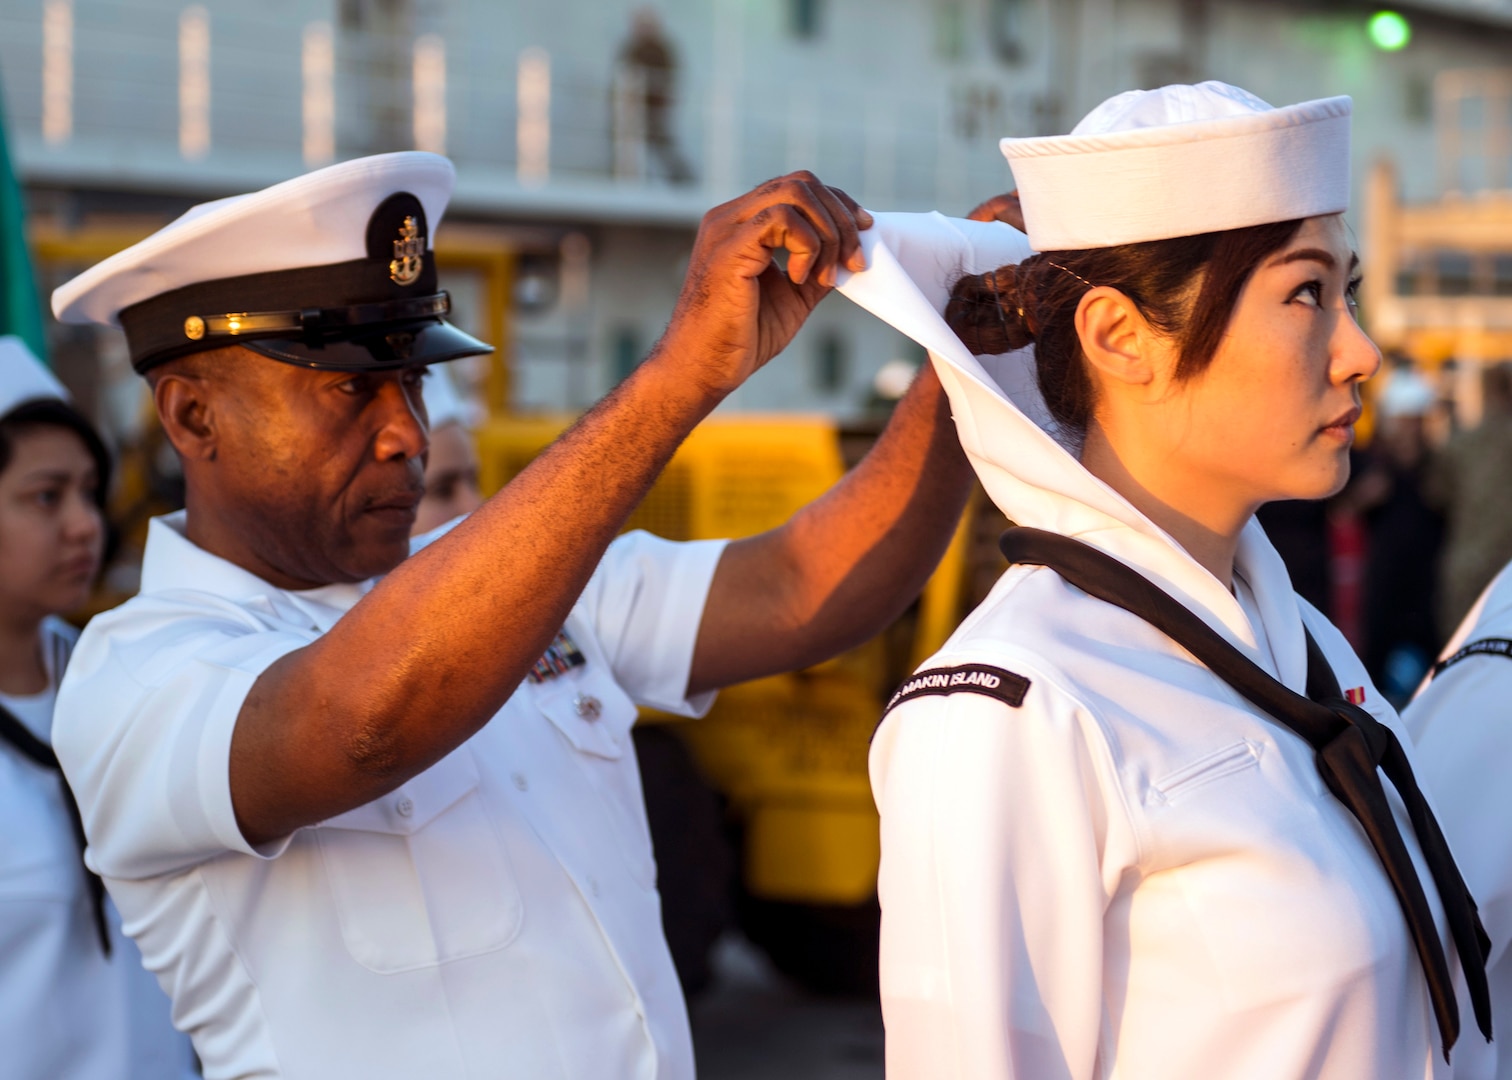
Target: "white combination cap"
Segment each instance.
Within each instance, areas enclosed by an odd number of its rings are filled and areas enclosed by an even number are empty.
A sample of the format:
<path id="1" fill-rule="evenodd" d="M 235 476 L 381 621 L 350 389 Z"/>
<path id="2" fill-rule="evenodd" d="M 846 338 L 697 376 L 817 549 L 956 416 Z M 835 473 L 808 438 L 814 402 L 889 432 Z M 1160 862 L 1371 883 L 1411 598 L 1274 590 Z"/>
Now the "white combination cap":
<path id="1" fill-rule="evenodd" d="M 69 401 L 69 395 L 61 383 L 34 355 L 26 344 L 17 335 L 0 336 L 0 418 L 19 406 L 37 400 L 54 400 Z"/>
<path id="2" fill-rule="evenodd" d="M 140 372 L 179 356 L 238 343 L 274 359 L 304 366 L 345 370 L 372 370 L 441 361 L 492 350 L 443 320 L 451 301 L 438 287 L 431 240 L 452 192 L 456 174 L 450 161 L 438 155 L 414 151 L 371 156 L 340 163 L 258 191 L 196 206 L 159 231 L 59 287 L 52 295 L 53 314 L 62 322 L 116 326 L 125 330 L 134 367 Z"/>
<path id="3" fill-rule="evenodd" d="M 1238 87 L 1213 81 L 1119 94 L 1097 107 L 1067 136 L 1002 139 L 1000 145 L 1014 171 L 1031 245 L 1041 251 L 1088 249 L 1173 238 L 1343 212 L 1348 207 L 1350 182 L 1349 138 L 1352 101 L 1345 95 L 1276 108 Z"/>

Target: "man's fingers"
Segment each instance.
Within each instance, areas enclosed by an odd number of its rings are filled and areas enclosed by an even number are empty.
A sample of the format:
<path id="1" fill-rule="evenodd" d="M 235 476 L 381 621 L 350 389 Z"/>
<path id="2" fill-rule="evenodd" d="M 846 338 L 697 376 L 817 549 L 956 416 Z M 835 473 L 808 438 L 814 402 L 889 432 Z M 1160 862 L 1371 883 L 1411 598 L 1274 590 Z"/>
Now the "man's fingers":
<path id="1" fill-rule="evenodd" d="M 972 210 L 968 216 L 969 220 L 984 221 L 999 221 L 1010 225 L 1022 232 L 1027 232 L 1019 197 L 1016 190 L 995 197 L 980 204 Z"/>
<path id="2" fill-rule="evenodd" d="M 781 203 L 763 208 L 746 223 L 755 231 L 757 241 L 767 249 L 785 248 L 788 252 L 787 276 L 796 284 L 804 283 L 823 255 L 826 242 L 807 215 L 791 204 Z M 835 242 L 829 241 L 832 252 Z"/>
<path id="3" fill-rule="evenodd" d="M 854 223 L 845 207 L 837 200 L 828 197 L 828 190 L 809 173 L 801 172 L 783 179 L 782 192 L 786 197 L 784 204 L 792 208 L 806 219 L 820 239 L 820 249 L 809 259 L 790 258 L 788 268 L 790 280 L 800 285 L 812 278 L 825 288 L 832 287 L 836 279 L 836 264 L 845 241 L 845 224 L 849 222 L 852 238 L 855 234 Z"/>
<path id="4" fill-rule="evenodd" d="M 864 268 L 865 262 L 860 250 L 859 232 L 872 224 L 872 217 L 842 190 L 827 187 L 811 172 L 802 170 L 767 182 L 753 191 L 711 211 L 706 220 L 718 218 L 731 225 L 754 220 L 774 206 L 787 205 L 795 208 L 806 217 L 821 240 L 821 249 L 808 258 L 789 259 L 789 275 L 796 284 L 815 276 L 826 288 L 834 285 L 840 264 L 855 270 Z"/>
<path id="5" fill-rule="evenodd" d="M 862 253 L 859 232 L 870 225 L 870 215 L 866 215 L 867 225 L 862 225 L 858 217 L 866 212 L 858 206 L 842 191 L 819 183 L 815 190 L 825 204 L 838 228 L 839 238 L 838 263 L 853 271 L 865 269 L 865 259 Z M 834 285 L 834 273 L 826 284 Z"/>

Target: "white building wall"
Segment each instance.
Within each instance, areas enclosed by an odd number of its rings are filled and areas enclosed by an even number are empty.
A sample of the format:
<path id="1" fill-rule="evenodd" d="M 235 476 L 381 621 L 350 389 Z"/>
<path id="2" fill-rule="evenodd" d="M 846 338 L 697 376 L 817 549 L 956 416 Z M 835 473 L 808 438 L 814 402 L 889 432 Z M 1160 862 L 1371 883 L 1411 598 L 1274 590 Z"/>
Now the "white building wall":
<path id="1" fill-rule="evenodd" d="M 409 45 L 422 35 L 440 35 L 445 52 L 445 145 L 460 170 L 455 219 L 533 223 L 587 234 L 592 244 L 590 304 L 583 311 L 522 315 L 517 323 L 520 404 L 580 408 L 612 383 L 617 343 L 627 334 L 649 346 L 670 313 L 698 217 L 707 207 L 768 177 L 805 165 L 875 208 L 959 212 L 1012 183 L 995 145 L 997 137 L 1064 131 L 1104 96 L 1130 87 L 1209 77 L 1235 82 L 1278 104 L 1338 93 L 1355 96 L 1357 177 L 1381 153 L 1396 159 L 1409 199 L 1433 196 L 1438 179 L 1431 111 L 1433 79 L 1445 69 L 1505 65 L 1512 53 L 1512 0 L 1432 0 L 1402 5 L 1414 22 L 1415 40 L 1399 54 L 1378 52 L 1366 39 L 1367 6 L 1260 0 L 817 0 L 820 26 L 812 38 L 793 33 L 793 0 L 664 0 L 657 5 L 680 61 L 675 132 L 696 179 L 674 187 L 658 177 L 616 177 L 611 128 L 615 58 L 641 0 L 201 0 L 211 27 L 210 147 L 203 157 L 186 161 L 179 150 L 179 0 L 68 0 L 73 24 L 73 127 L 67 141 L 49 143 L 42 135 L 42 0 L 0 0 L 0 69 L 13 154 L 24 181 L 36 188 L 131 190 L 204 198 L 260 186 L 302 172 L 301 40 L 307 26 L 324 22 L 336 32 L 336 151 L 340 157 L 408 145 Z M 877 366 L 912 349 L 874 321 L 833 298 L 790 350 L 737 396 L 734 407 L 852 410 L 863 400 Z M 519 177 L 517 74 L 521 53 L 545 49 L 551 64 L 550 174 L 544 184 Z M 843 386 L 834 392 L 816 390 L 816 360 L 825 338 L 839 335 L 849 362 Z"/>

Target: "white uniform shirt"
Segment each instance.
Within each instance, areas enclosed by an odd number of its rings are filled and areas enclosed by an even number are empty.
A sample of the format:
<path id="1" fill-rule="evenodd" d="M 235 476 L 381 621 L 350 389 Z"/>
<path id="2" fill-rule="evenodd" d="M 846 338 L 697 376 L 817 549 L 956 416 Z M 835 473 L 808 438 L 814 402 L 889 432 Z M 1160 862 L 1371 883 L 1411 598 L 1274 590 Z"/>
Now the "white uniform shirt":
<path id="1" fill-rule="evenodd" d="M 89 624 L 60 693 L 54 742 L 85 815 L 90 863 L 105 877 L 146 960 L 172 996 L 175 1022 L 192 1035 L 209 1078 L 452 1077 L 688 1079 L 694 1070 L 685 1006 L 661 928 L 654 864 L 630 732 L 638 703 L 691 714 L 707 703 L 683 700 L 695 637 L 721 543 L 675 544 L 636 532 L 614 542 L 565 625 L 587 662 L 540 684 L 525 682 L 487 726 L 452 754 L 388 795 L 258 851 L 246 843 L 234 820 L 228 781 L 229 744 L 241 703 L 257 677 L 274 660 L 327 631 L 370 587 L 335 585 L 306 592 L 282 591 L 187 541 L 179 514 L 151 524 L 140 596 Z M 579 716 L 578 696 L 597 698 L 602 715 Z"/>
<path id="2" fill-rule="evenodd" d="M 1487 970 L 1497 1042 L 1467 1046 L 1463 1054 L 1455 1053 L 1455 1080 L 1512 1080 L 1512 1051 L 1507 1048 L 1512 1025 L 1512 801 L 1512 660 L 1496 655 L 1477 655 L 1458 661 L 1424 685 L 1402 715 L 1416 742 L 1420 783 L 1434 796 L 1439 820 L 1493 943 Z M 1441 655 L 1450 658 L 1465 644 L 1489 638 L 1512 638 L 1512 572 L 1503 570 L 1472 607 Z"/>
<path id="3" fill-rule="evenodd" d="M 0 1074 L 10 1080 L 146 1080 L 193 1075 L 188 1040 L 170 1025 L 168 1000 L 141 963 L 136 946 L 122 934 L 114 908 L 106 909 L 113 950 L 108 959 L 100 947 L 91 902 L 59 775 L 36 765 L 0 740 L 0 920 Z M 43 742 L 50 741 L 55 688 L 24 697 L 0 695 L 0 702 Z M 78 633 L 59 620 L 49 618 L 41 627 L 48 678 L 55 680 Z"/>
<path id="4" fill-rule="evenodd" d="M 1086 595 L 1046 568 L 1013 567 L 924 669 L 990 664 L 1029 679 L 1021 705 L 973 692 L 908 697 L 885 717 L 872 744 L 870 773 L 882 818 L 881 981 L 889 1080 L 1352 1080 L 1446 1076 L 1421 968 L 1388 878 L 1358 822 L 1324 787 L 1308 744 L 1262 713 L 1142 618 Z M 1306 685 L 1304 619 L 1346 689 L 1364 688 L 1364 707 L 1389 727 L 1401 727 L 1336 629 L 1295 597 L 1281 559 L 1254 521 L 1243 531 L 1236 564 L 1237 597 L 1050 436 L 1029 353 L 973 359 L 938 316 L 954 278 L 1023 258 L 1028 245 L 1007 226 L 882 213 L 867 239 L 870 270 L 841 283 L 843 291 L 928 347 L 949 396 L 961 440 L 988 493 L 1013 521 L 1072 536 L 1119 558 L 1173 595 L 1260 666 L 1298 692 Z M 1400 799 L 1392 805 L 1443 932 L 1442 911 Z"/>

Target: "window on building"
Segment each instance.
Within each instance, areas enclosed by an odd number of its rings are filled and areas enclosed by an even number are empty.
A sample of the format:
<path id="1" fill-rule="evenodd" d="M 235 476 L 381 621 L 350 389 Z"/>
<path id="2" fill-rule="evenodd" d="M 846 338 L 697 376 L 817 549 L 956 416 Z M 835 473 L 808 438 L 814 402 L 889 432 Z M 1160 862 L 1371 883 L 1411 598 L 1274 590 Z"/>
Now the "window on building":
<path id="1" fill-rule="evenodd" d="M 1498 296 L 1512 296 L 1512 255 L 1495 255 L 1492 261 L 1492 292 Z"/>
<path id="2" fill-rule="evenodd" d="M 628 376 L 640 365 L 642 358 L 642 339 L 638 328 L 631 326 L 622 326 L 615 331 L 612 338 L 612 377 L 617 384 Z"/>
<path id="3" fill-rule="evenodd" d="M 793 35 L 801 39 L 811 39 L 819 36 L 823 0 L 789 0 L 790 28 Z"/>
<path id="4" fill-rule="evenodd" d="M 1474 293 L 1474 272 L 1473 261 L 1469 255 L 1458 252 L 1441 252 L 1436 255 L 1434 262 L 1437 295 L 1446 296 L 1464 296 Z"/>
<path id="5" fill-rule="evenodd" d="M 934 19 L 935 43 L 938 55 L 943 59 L 952 61 L 959 60 L 965 55 L 966 31 L 965 6 L 963 0 L 936 0 Z"/>
<path id="6" fill-rule="evenodd" d="M 994 53 L 1002 61 L 1012 63 L 1020 61 L 1025 55 L 1024 37 L 1025 31 L 1025 0 L 988 0 L 988 37 Z"/>
<path id="7" fill-rule="evenodd" d="M 826 394 L 835 394 L 842 390 L 848 382 L 849 368 L 848 348 L 842 334 L 830 331 L 820 335 L 816 343 L 813 356 L 813 384 L 815 389 Z"/>

